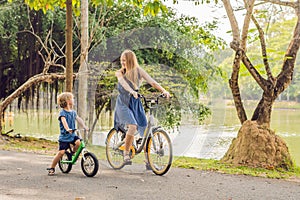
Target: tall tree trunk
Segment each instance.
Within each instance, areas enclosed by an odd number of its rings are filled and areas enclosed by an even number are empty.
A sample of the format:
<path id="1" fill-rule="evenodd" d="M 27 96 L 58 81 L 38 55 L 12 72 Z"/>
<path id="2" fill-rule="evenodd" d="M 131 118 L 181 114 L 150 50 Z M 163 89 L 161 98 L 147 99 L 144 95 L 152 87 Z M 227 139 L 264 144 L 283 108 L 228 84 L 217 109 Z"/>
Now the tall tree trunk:
<path id="1" fill-rule="evenodd" d="M 274 102 L 276 98 L 275 98 L 269 94 L 264 92 L 263 95 L 262 99 L 259 102 L 255 110 L 251 119 L 253 121 L 257 121 L 258 124 L 264 127 L 269 128 L 270 128 L 271 117 L 272 107 Z"/>
<path id="2" fill-rule="evenodd" d="M 78 108 L 77 108 L 79 116 L 86 122 L 87 120 L 87 113 L 86 115 L 87 107 L 87 96 L 88 88 L 87 90 L 88 78 L 88 69 L 87 65 L 88 59 L 88 29 L 88 0 L 85 0 L 81 1 L 81 47 L 80 66 L 78 76 L 79 77 L 78 94 Z"/>
<path id="3" fill-rule="evenodd" d="M 73 23 L 72 14 L 72 0 L 66 0 L 66 73 L 66 91 L 68 92 L 72 92 L 73 84 L 73 59 L 72 40 L 72 27 Z"/>

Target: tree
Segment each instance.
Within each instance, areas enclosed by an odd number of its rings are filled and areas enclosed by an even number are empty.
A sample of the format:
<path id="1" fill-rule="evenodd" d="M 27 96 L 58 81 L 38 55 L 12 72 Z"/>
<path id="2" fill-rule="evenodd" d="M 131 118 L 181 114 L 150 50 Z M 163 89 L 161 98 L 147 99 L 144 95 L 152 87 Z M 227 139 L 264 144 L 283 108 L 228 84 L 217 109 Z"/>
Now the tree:
<path id="1" fill-rule="evenodd" d="M 222 159 L 225 162 L 245 165 L 257 167 L 275 168 L 282 167 L 288 170 L 292 165 L 292 161 L 286 144 L 280 137 L 275 135 L 270 129 L 270 124 L 272 107 L 277 97 L 288 87 L 292 80 L 296 58 L 300 43 L 300 12 L 299 7 L 300 3 L 298 0 L 294 2 L 286 2 L 278 0 L 266 0 L 260 1 L 264 4 L 273 6 L 275 5 L 286 6 L 294 9 L 295 15 L 298 17 L 294 28 L 294 33 L 291 39 L 283 59 L 281 71 L 275 76 L 270 65 L 267 47 L 267 41 L 265 37 L 263 29 L 257 19 L 257 14 L 260 9 L 259 4 L 255 7 L 255 0 L 244 1 L 242 7 L 246 9 L 243 27 L 240 31 L 235 15 L 234 10 L 229 0 L 222 0 L 225 9 L 231 26 L 233 36 L 233 40 L 230 45 L 235 52 L 231 76 L 229 82 L 238 116 L 242 126 L 236 139 L 235 138 L 226 154 Z M 240 67 L 242 63 L 245 66 L 249 73 L 263 91 L 262 96 L 250 120 L 248 120 L 242 101 L 240 92 L 239 79 Z M 255 68 L 247 54 L 247 48 L 250 24 L 252 20 L 258 32 L 261 49 L 261 56 L 265 71 L 265 76 Z"/>
<path id="2" fill-rule="evenodd" d="M 84 0 L 81 4 L 81 18 L 80 22 L 81 28 L 81 54 L 80 59 L 79 76 L 78 97 L 78 113 L 85 122 L 86 120 L 86 114 L 87 106 L 86 99 L 87 101 L 88 81 L 87 83 L 88 77 L 88 69 L 87 65 L 88 61 L 88 50 L 89 46 L 88 44 L 89 40 L 88 23 L 88 6 L 89 8 L 88 0 Z"/>
<path id="3" fill-rule="evenodd" d="M 66 55 L 66 91 L 68 92 L 72 92 L 73 84 L 73 55 L 72 42 L 72 38 L 73 32 L 72 34 L 73 25 L 72 6 L 72 0 L 66 0 L 66 51 L 65 49 Z"/>

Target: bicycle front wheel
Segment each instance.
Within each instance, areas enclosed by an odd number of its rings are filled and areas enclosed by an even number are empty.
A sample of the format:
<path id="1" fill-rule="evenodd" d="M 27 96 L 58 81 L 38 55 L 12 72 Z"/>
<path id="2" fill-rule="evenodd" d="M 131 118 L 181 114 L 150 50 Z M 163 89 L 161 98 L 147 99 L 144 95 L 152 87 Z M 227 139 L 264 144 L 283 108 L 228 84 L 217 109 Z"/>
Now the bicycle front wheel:
<path id="1" fill-rule="evenodd" d="M 120 169 L 124 167 L 123 156 L 123 152 L 119 147 L 121 146 L 123 139 L 124 141 L 125 134 L 120 131 L 118 133 L 115 128 L 111 129 L 107 136 L 106 143 L 106 154 L 107 160 L 110 165 L 113 169 Z"/>
<path id="2" fill-rule="evenodd" d="M 163 175 L 168 172 L 171 166 L 173 157 L 171 140 L 167 133 L 163 130 L 157 130 L 153 133 L 153 137 L 149 137 L 146 148 L 148 161 L 151 168 L 153 172 L 157 175 Z"/>
<path id="3" fill-rule="evenodd" d="M 81 160 L 81 167 L 84 174 L 88 177 L 92 177 L 96 175 L 98 171 L 99 165 L 98 160 L 94 154 L 90 152 L 87 152 L 86 154 L 85 152 Z"/>

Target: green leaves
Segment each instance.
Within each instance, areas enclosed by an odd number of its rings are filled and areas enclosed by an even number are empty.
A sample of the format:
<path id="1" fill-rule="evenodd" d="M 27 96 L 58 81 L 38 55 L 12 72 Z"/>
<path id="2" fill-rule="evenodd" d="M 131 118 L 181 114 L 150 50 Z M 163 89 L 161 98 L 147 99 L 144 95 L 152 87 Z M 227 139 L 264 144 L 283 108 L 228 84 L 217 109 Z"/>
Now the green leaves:
<path id="1" fill-rule="evenodd" d="M 120 5 L 124 4 L 131 5 L 136 6 L 134 7 L 144 8 L 144 15 L 150 15 L 155 16 L 159 14 L 159 12 L 167 12 L 167 9 L 165 5 L 159 0 L 145 1 L 147 0 L 118 0 L 117 2 L 113 0 L 91 0 L 91 3 L 95 6 L 103 6 L 112 7 L 116 5 Z M 49 10 L 53 10 L 57 7 L 62 8 L 66 8 L 65 0 L 25 0 L 25 3 L 32 9 L 36 10 L 41 10 L 45 13 Z M 72 0 L 73 10 L 76 16 L 80 16 L 80 0 Z M 8 0 L 11 2 L 14 0 Z"/>
<path id="2" fill-rule="evenodd" d="M 158 0 L 154 0 L 153 2 L 149 2 L 145 5 L 144 10 L 144 15 L 148 15 L 151 14 L 153 16 L 157 16 L 160 11 L 163 12 L 167 12 L 167 10 L 166 6 L 162 4 L 162 2 Z"/>
<path id="3" fill-rule="evenodd" d="M 25 2 L 31 9 L 38 10 L 43 10 L 44 13 L 48 12 L 46 11 L 49 10 L 54 10 L 55 7 L 65 8 L 66 7 L 65 0 L 25 0 Z M 71 1 L 75 9 L 76 7 L 74 6 L 78 6 L 78 3 L 80 6 L 80 1 L 78 0 L 74 0 L 76 1 Z"/>

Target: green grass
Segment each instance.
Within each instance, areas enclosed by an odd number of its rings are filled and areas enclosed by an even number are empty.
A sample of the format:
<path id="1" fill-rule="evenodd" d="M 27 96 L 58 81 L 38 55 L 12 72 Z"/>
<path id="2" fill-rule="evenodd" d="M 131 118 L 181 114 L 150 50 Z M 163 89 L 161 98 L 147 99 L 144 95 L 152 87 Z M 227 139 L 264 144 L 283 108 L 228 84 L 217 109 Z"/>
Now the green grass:
<path id="1" fill-rule="evenodd" d="M 258 168 L 254 168 L 243 166 L 234 166 L 230 164 L 222 163 L 222 162 L 218 160 L 206 159 L 202 159 L 183 157 L 175 157 L 174 160 L 172 167 L 177 167 L 190 169 L 210 171 L 214 171 L 227 174 L 239 174 L 253 176 L 258 177 L 275 178 L 280 179 L 295 178 L 300 178 L 300 168 L 296 166 L 288 171 L 281 169 L 270 169 Z"/>

